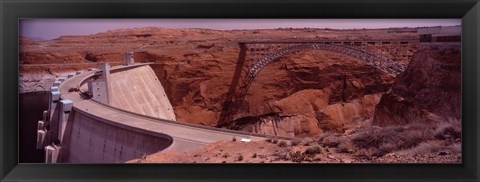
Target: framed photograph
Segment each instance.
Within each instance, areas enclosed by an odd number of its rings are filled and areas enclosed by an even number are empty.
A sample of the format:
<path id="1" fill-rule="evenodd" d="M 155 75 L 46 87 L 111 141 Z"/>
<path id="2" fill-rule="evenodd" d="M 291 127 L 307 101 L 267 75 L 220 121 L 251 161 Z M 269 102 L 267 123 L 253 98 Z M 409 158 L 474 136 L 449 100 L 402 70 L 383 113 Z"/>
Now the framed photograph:
<path id="1" fill-rule="evenodd" d="M 373 1 L 237 2 L 229 1 L 177 2 L 151 1 L 142 2 L 124 1 L 91 2 L 87 1 L 2 1 L 1 66 L 1 176 L 2 181 L 96 180 L 131 181 L 165 180 L 276 181 L 383 181 L 478 181 L 479 173 L 478 60 L 480 4 L 473 1 L 403 1 L 387 2 Z"/>

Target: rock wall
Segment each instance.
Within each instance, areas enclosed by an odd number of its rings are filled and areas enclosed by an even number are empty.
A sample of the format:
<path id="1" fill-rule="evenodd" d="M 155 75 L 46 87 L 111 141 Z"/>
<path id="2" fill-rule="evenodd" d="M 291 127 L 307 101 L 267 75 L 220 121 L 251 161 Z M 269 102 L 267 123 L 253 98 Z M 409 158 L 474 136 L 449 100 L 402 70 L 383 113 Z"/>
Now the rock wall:
<path id="1" fill-rule="evenodd" d="M 303 51 L 303 52 L 287 56 L 268 66 L 258 75 L 252 86 L 238 115 L 236 125 L 232 128 L 248 131 L 286 136 L 307 137 L 314 137 L 326 131 L 341 132 L 353 126 L 357 122 L 362 122 L 372 118 L 375 106 L 378 102 L 382 93 L 386 91 L 393 82 L 393 78 L 376 69 L 361 62 L 347 57 L 322 51 Z"/>
<path id="2" fill-rule="evenodd" d="M 88 65 L 82 65 L 78 66 L 64 66 L 60 67 L 54 66 L 19 66 L 19 92 L 22 93 L 41 91 L 49 91 L 51 86 L 52 86 L 54 81 L 59 77 L 66 77 L 70 73 L 74 73 L 77 71 L 85 71 L 88 67 Z"/>
<path id="3" fill-rule="evenodd" d="M 20 65 L 19 70 L 19 92 L 22 93 L 41 91 L 50 91 L 50 88 L 55 80 L 60 77 L 67 77 L 68 74 L 75 73 L 78 71 L 86 71 L 90 68 L 96 68 L 98 67 L 97 63 L 83 63 L 81 64 L 67 64 L 49 65 L 51 64 L 43 65 L 42 64 L 36 65 L 32 65 L 28 64 Z M 121 65 L 121 63 L 110 63 L 112 66 Z"/>
<path id="4" fill-rule="evenodd" d="M 457 49 L 437 49 L 433 50 L 427 49 L 421 49 L 414 56 L 406 71 L 398 76 L 391 90 L 384 94 L 376 108 L 374 116 L 373 124 L 382 126 L 391 125 L 402 125 L 410 123 L 419 123 L 448 122 L 452 120 L 461 120 L 461 52 Z"/>
<path id="5" fill-rule="evenodd" d="M 296 93 L 293 95 L 279 101 L 271 102 L 267 114 L 250 116 L 244 117 L 236 121 L 236 125 L 233 129 L 265 134 L 294 137 L 315 137 L 324 132 L 342 132 L 358 124 L 358 122 L 364 122 L 373 116 L 375 106 L 380 99 L 381 94 L 374 94 L 366 95 L 358 99 L 343 103 L 329 104 L 325 102 L 329 98 L 315 96 L 323 91 L 315 90 L 305 90 Z M 298 98 L 303 96 L 303 100 Z"/>

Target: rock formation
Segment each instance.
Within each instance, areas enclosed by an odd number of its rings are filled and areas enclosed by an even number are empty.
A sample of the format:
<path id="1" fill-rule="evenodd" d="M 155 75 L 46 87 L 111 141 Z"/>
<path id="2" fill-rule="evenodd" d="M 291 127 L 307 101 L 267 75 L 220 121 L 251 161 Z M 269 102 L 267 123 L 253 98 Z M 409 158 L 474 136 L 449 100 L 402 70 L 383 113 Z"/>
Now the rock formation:
<path id="1" fill-rule="evenodd" d="M 459 121 L 461 117 L 461 55 L 459 50 L 451 49 L 437 49 L 435 50 L 423 49 L 418 51 L 413 58 L 406 71 L 398 76 L 391 90 L 384 94 L 376 108 L 374 116 L 373 124 L 382 126 L 393 125 L 404 125 L 410 123 L 433 123 Z"/>

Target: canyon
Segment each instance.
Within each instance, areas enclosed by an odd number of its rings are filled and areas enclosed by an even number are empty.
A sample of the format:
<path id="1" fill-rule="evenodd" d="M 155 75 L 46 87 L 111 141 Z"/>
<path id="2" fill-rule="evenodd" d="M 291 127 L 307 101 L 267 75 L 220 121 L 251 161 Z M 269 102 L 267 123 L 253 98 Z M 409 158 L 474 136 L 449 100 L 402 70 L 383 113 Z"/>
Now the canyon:
<path id="1" fill-rule="evenodd" d="M 451 132 L 442 145 L 448 148 L 459 143 L 459 124 L 461 119 L 460 100 L 460 52 L 456 50 L 411 49 L 406 51 L 412 58 L 411 62 L 401 62 L 408 66 L 406 71 L 395 77 L 385 73 L 378 69 L 352 58 L 325 51 L 302 51 L 286 55 L 266 67 L 257 76 L 245 98 L 248 109 L 239 111 L 242 117 L 235 120 L 235 124 L 231 129 L 283 137 L 295 137 L 316 142 L 302 142 L 323 145 L 339 151 L 331 155 L 366 156 L 369 160 L 381 146 L 374 149 L 357 144 L 365 133 L 372 132 L 376 134 L 391 130 L 387 128 L 407 128 L 414 124 L 419 125 L 437 123 L 425 131 L 417 128 L 412 130 L 440 136 L 436 137 L 426 137 L 425 142 L 437 144 L 444 132 Z M 342 30 L 320 29 L 229 30 L 229 31 L 201 29 L 173 29 L 148 27 L 142 28 L 113 30 L 96 34 L 80 36 L 62 36 L 56 39 L 37 41 L 20 37 L 20 62 L 19 92 L 28 92 L 48 90 L 52 82 L 59 77 L 75 71 L 96 67 L 99 62 L 108 62 L 113 65 L 121 65 L 124 52 L 133 51 L 135 62 L 140 63 L 152 62 L 151 66 L 154 73 L 163 86 L 165 93 L 173 108 L 177 121 L 216 127 L 217 126 L 223 102 L 232 80 L 239 50 L 237 42 L 249 40 L 330 39 L 355 40 L 368 39 L 417 39 L 418 35 L 410 30 L 394 32 L 388 29 Z M 455 156 L 446 161 L 458 162 L 457 154 L 458 150 L 449 148 Z M 338 141 L 342 141 L 345 151 L 338 149 Z M 408 148 L 397 148 L 386 152 L 406 150 Z M 232 144 L 219 142 L 214 147 Z M 349 161 L 363 161 L 347 157 Z M 253 144 L 252 150 L 259 146 Z M 298 150 L 307 150 L 307 146 Z M 415 146 L 424 142 L 420 140 Z"/>
<path id="2" fill-rule="evenodd" d="M 55 78 L 73 71 L 93 67 L 100 62 L 109 62 L 114 65 L 120 64 L 123 59 L 123 53 L 131 50 L 135 51 L 134 59 L 138 62 L 155 62 L 152 67 L 163 86 L 175 112 L 178 121 L 214 126 L 217 124 L 223 101 L 231 81 L 238 53 L 237 41 L 243 40 L 274 39 L 306 39 L 310 38 L 327 39 L 339 39 L 372 38 L 380 32 L 388 32 L 388 30 L 348 31 L 339 31 L 316 29 L 242 30 L 223 31 L 202 29 L 139 28 L 110 31 L 87 36 L 63 36 L 53 40 L 37 41 L 21 38 L 20 63 L 20 92 L 27 92 L 39 90 L 47 90 L 48 86 Z M 255 131 L 250 128 L 265 128 L 258 132 L 273 134 L 272 130 L 282 130 L 278 134 L 288 136 L 316 136 L 325 130 L 343 130 L 342 124 L 347 125 L 356 118 L 371 117 L 373 113 L 373 107 L 379 99 L 380 94 L 386 91 L 393 82 L 393 78 L 370 66 L 344 56 L 320 51 L 305 51 L 285 56 L 261 72 L 245 99 L 252 106 L 249 111 L 245 111 L 245 121 L 253 117 L 264 122 L 247 121 L 258 124 L 237 126 L 240 130 Z M 297 123 L 293 125 L 285 124 L 280 128 L 266 126 L 273 120 L 256 116 L 268 115 L 279 111 L 284 114 L 273 117 L 281 125 L 282 118 L 289 117 Z M 390 35 L 400 38 L 412 38 L 415 34 L 409 33 Z M 322 96 L 311 104 L 304 102 L 310 97 Z M 68 65 L 58 66 L 66 62 Z"/>

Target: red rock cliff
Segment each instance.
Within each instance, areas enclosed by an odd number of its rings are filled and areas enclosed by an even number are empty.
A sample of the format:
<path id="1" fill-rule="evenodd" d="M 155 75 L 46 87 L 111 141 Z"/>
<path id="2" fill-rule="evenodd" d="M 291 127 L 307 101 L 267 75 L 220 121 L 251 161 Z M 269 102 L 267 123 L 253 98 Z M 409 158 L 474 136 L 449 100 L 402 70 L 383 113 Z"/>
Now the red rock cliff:
<path id="1" fill-rule="evenodd" d="M 460 51 L 452 49 L 431 50 L 423 49 L 417 52 L 414 56 L 406 71 L 398 76 L 391 90 L 384 94 L 376 108 L 374 116 L 373 124 L 382 126 L 391 125 L 400 125 L 412 123 L 448 122 L 452 120 L 460 120 L 461 114 L 461 55 Z"/>

